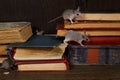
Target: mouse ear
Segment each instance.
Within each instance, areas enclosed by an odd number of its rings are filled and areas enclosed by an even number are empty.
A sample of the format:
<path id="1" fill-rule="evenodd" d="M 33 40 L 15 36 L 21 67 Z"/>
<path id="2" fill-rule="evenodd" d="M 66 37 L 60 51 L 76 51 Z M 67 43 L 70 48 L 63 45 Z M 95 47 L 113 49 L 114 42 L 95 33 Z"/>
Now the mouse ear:
<path id="1" fill-rule="evenodd" d="M 80 11 L 80 6 L 78 6 L 78 9 L 77 7 L 76 11 Z"/>

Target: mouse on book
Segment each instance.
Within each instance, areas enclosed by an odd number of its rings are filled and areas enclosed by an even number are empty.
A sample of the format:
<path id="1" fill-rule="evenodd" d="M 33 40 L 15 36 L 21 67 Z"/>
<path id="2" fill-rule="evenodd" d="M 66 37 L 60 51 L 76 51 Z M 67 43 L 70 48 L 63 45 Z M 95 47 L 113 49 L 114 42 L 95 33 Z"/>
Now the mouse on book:
<path id="1" fill-rule="evenodd" d="M 75 41 L 78 42 L 81 46 L 85 46 L 81 43 L 84 41 L 88 41 L 86 42 L 90 41 L 90 40 L 86 34 L 86 32 L 84 30 L 81 34 L 72 30 L 69 30 L 66 34 L 65 36 L 64 43 L 69 44 L 67 42 L 71 41 Z"/>
<path id="2" fill-rule="evenodd" d="M 52 22 L 62 17 L 64 20 L 68 20 L 72 23 L 74 23 L 73 20 L 78 17 L 81 17 L 82 15 L 81 11 L 80 13 L 80 8 L 79 6 L 76 10 L 72 9 L 67 9 L 63 12 L 61 16 L 55 18 L 49 21 L 48 23 Z"/>

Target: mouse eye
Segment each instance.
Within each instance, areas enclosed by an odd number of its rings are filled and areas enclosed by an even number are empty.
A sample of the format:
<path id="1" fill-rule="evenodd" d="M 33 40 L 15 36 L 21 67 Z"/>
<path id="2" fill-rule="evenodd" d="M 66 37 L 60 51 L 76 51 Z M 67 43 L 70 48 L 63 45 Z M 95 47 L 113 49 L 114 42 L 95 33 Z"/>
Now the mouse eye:
<path id="1" fill-rule="evenodd" d="M 80 14 L 75 14 L 78 16 Z"/>

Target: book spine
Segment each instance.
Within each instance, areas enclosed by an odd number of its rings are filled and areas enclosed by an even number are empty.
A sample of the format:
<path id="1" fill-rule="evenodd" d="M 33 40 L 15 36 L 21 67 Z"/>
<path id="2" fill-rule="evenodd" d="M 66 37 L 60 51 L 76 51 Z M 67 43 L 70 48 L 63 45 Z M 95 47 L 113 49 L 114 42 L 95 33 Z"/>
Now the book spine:
<path id="1" fill-rule="evenodd" d="M 119 60 L 120 54 L 119 54 L 120 52 L 120 46 L 105 46 L 93 47 L 95 48 L 91 47 L 92 48 L 88 47 L 90 48 L 85 47 L 75 46 L 69 46 L 69 54 L 68 52 L 69 58 L 69 62 L 74 65 L 87 64 L 94 64 L 105 65 L 109 64 L 108 65 L 120 64 L 120 58 Z"/>

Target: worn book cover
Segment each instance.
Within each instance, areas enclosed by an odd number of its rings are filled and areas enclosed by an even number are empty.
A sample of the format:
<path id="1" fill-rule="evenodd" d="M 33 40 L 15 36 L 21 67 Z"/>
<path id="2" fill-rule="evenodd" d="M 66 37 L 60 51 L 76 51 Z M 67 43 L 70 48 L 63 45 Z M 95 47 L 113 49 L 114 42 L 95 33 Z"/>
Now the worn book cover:
<path id="1" fill-rule="evenodd" d="M 68 48 L 68 50 L 69 60 L 71 64 L 76 65 L 86 64 L 91 65 L 119 65 L 120 63 L 120 58 L 119 60 L 120 54 L 120 45 L 110 46 L 92 46 L 94 45 L 84 47 L 72 45 L 71 44 Z"/>
<path id="2" fill-rule="evenodd" d="M 18 70 L 16 71 L 67 71 L 68 69 L 68 62 L 66 57 L 62 58 L 64 59 L 56 60 L 36 60 L 32 61 L 34 60 L 26 61 L 15 61 L 17 62 L 14 64 L 18 66 Z"/>
<path id="3" fill-rule="evenodd" d="M 10 44 L 6 47 L 11 48 L 31 48 L 29 47 L 34 48 L 53 48 L 62 43 L 62 40 L 58 38 L 55 36 L 51 36 L 37 35 L 32 35 L 32 37 L 30 39 L 23 43 L 18 43 Z"/>
<path id="4" fill-rule="evenodd" d="M 18 43 L 27 41 L 32 35 L 33 33 L 32 32 L 31 23 L 29 22 L 2 22 L 4 23 L 0 23 L 0 44 L 13 43 Z"/>

